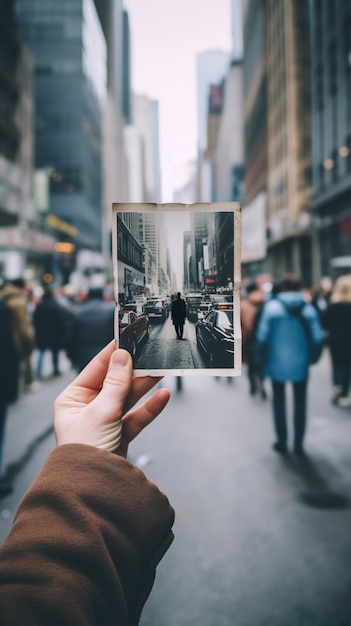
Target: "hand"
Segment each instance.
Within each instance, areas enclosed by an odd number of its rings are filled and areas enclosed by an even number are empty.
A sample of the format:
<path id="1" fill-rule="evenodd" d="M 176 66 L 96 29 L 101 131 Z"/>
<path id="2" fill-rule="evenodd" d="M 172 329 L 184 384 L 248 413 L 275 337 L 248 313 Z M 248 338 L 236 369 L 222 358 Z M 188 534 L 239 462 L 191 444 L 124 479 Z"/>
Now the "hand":
<path id="1" fill-rule="evenodd" d="M 113 340 L 94 358 L 68 387 L 59 395 L 54 404 L 54 423 L 57 445 L 72 443 L 80 443 L 102 448 L 126 456 L 129 443 L 150 423 L 154 420 L 167 404 L 171 393 L 166 389 L 158 390 L 140 406 L 133 408 L 140 398 L 158 383 L 161 378 L 144 377 L 132 378 L 132 359 L 128 352 L 122 349 L 115 350 L 115 344 Z"/>

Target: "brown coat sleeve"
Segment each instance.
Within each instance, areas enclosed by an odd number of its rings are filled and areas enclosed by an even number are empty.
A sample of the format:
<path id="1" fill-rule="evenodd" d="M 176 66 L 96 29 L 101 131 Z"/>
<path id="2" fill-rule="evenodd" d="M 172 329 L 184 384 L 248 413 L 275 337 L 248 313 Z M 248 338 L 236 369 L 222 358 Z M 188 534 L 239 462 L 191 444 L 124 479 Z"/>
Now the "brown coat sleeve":
<path id="1" fill-rule="evenodd" d="M 171 529 L 174 519 L 174 512 L 167 499 L 154 484 L 147 480 L 143 473 L 123 458 L 93 447 L 77 444 L 68 444 L 56 448 L 49 456 L 39 475 L 24 497 L 17 512 L 11 532 L 0 550 L 0 619 L 2 626 L 109 626 L 124 626 L 137 624 L 144 604 L 152 588 L 156 567 L 174 538 Z"/>

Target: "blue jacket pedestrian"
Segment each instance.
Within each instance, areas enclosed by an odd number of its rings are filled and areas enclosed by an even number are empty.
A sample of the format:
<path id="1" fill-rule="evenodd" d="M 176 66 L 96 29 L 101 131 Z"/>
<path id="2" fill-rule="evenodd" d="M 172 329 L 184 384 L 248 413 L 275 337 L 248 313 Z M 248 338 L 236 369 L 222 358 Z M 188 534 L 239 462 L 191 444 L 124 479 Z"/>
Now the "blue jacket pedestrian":
<path id="1" fill-rule="evenodd" d="M 300 284 L 298 278 L 290 274 L 285 276 L 281 284 L 281 291 L 264 305 L 257 329 L 255 347 L 257 358 L 263 368 L 264 377 L 270 378 L 272 382 L 273 415 L 276 440 L 272 447 L 275 451 L 283 454 L 287 453 L 287 412 L 285 390 L 285 384 L 290 381 L 293 387 L 294 405 L 293 417 L 294 421 L 294 453 L 299 456 L 304 454 L 303 443 L 306 425 L 306 407 L 309 366 L 318 361 L 323 349 L 324 335 L 316 309 L 305 301 L 304 296 L 300 291 Z"/>
<path id="2" fill-rule="evenodd" d="M 290 291 L 280 293 L 264 305 L 256 335 L 258 359 L 263 363 L 265 377 L 278 381 L 287 381 L 296 382 L 306 380 L 308 375 L 309 366 L 319 360 L 323 346 L 324 336 L 316 309 L 305 301 L 303 294 L 299 292 Z"/>

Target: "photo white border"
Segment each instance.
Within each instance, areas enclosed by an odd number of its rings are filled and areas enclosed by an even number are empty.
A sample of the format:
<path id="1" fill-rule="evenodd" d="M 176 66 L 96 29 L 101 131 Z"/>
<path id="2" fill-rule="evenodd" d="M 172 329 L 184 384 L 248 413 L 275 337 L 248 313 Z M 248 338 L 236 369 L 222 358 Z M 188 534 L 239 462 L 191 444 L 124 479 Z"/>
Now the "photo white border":
<path id="1" fill-rule="evenodd" d="M 118 309 L 118 257 L 117 234 L 117 214 L 123 212 L 132 212 L 136 213 L 151 212 L 233 212 L 233 228 L 234 258 L 233 281 L 233 307 L 234 329 L 234 368 L 195 368 L 163 369 L 134 369 L 132 374 L 136 377 L 148 376 L 152 377 L 175 376 L 218 376 L 233 377 L 241 375 L 242 367 L 242 347 L 240 311 L 241 277 L 241 202 L 198 203 L 192 204 L 170 203 L 161 204 L 153 203 L 112 203 L 112 246 L 113 268 L 114 294 L 116 304 L 115 321 L 115 335 L 116 347 L 119 348 Z"/>

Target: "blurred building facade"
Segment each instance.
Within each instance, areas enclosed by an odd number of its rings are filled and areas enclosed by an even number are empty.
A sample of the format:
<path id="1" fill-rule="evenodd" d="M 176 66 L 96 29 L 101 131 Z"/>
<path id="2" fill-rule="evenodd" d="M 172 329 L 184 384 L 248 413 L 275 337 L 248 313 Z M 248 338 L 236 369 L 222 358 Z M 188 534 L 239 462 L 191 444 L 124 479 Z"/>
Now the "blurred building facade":
<path id="1" fill-rule="evenodd" d="M 295 271 L 307 285 L 317 283 L 322 275 L 330 275 L 334 278 L 341 272 L 350 271 L 351 227 L 350 135 L 351 33 L 351 6 L 343 1 L 330 2 L 319 0 L 304 2 L 264 0 L 243 0 L 244 28 L 244 90 L 245 200 L 243 211 L 243 276 L 269 272 L 279 279 L 285 271 Z"/>
<path id="2" fill-rule="evenodd" d="M 332 2 L 322 2 L 315 0 L 309 0 L 309 18 L 311 30 L 312 141 L 312 178 L 313 182 L 312 215 L 314 230 L 313 248 L 314 252 L 314 273 L 323 275 L 343 273 L 351 271 L 351 3 L 340 0 Z"/>
<path id="3" fill-rule="evenodd" d="M 0 97 L 1 109 L 0 132 L 0 276 L 7 278 L 15 278 L 22 276 L 29 278 L 35 275 L 38 265 L 44 272 L 50 261 L 54 247 L 54 241 L 49 228 L 42 224 L 40 218 L 35 209 L 33 182 L 33 147 L 34 143 L 33 128 L 34 117 L 33 92 L 33 60 L 29 50 L 20 36 L 15 18 L 15 6 L 12 0 L 1 0 L 0 5 L 1 16 L 0 27 Z M 45 189 L 42 198 L 45 202 Z"/>

